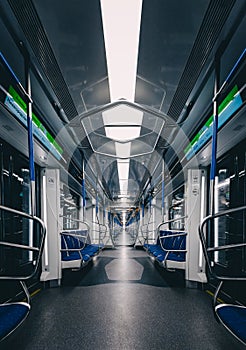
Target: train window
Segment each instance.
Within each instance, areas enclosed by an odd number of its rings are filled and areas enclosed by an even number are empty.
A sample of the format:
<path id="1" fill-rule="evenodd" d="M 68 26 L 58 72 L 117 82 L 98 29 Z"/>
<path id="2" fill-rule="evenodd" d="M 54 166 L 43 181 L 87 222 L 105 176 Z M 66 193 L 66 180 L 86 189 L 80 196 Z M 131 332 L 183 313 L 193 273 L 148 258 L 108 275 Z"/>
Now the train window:
<path id="1" fill-rule="evenodd" d="M 31 201 L 30 184 L 28 159 L 21 154 L 5 142 L 0 140 L 0 163 L 1 185 L 1 204 L 14 209 L 30 214 L 31 210 Z M 1 212 L 0 223 L 0 240 L 7 240 L 11 242 L 29 245 L 35 244 L 35 228 L 30 220 L 13 213 Z M 27 264 L 32 261 L 32 252 L 18 252 L 12 256 L 9 256 L 11 252 L 3 252 L 2 250 L 0 258 L 0 265 L 4 266 L 7 258 L 13 259 L 12 268 L 19 268 Z M 36 192 L 39 193 L 40 186 L 39 175 L 39 169 L 36 165 Z M 35 197 L 39 198 L 36 203 L 36 215 L 40 216 L 40 196 L 39 194 Z"/>
<path id="2" fill-rule="evenodd" d="M 223 159 L 218 162 L 217 176 L 215 182 L 215 210 L 216 212 L 241 206 L 246 204 L 246 152 L 246 142 L 244 141 L 232 150 Z M 215 246 L 219 245 L 232 244 L 240 242 L 246 242 L 245 214 L 243 211 L 238 213 L 233 213 L 225 217 L 219 218 L 215 220 L 214 231 L 214 235 L 215 239 L 214 244 Z M 238 271 L 245 272 L 246 270 L 246 253 L 245 249 L 240 249 L 234 252 L 230 251 L 217 252 L 214 257 L 215 262 L 223 267 L 231 270 L 233 266 L 237 266 Z"/>
<path id="3" fill-rule="evenodd" d="M 230 174 L 228 168 L 221 168 L 218 172 L 218 176 L 216 176 L 215 181 L 215 212 L 225 210 L 229 208 L 230 200 Z M 227 218 L 223 216 L 223 217 L 214 220 L 214 231 L 215 241 L 214 243 L 216 246 L 221 245 L 225 245 L 227 241 L 228 225 Z M 227 265 L 226 256 L 226 251 L 221 251 L 216 253 L 215 254 L 215 261 L 225 266 Z"/>
<path id="4" fill-rule="evenodd" d="M 174 193 L 172 198 L 171 205 L 169 208 L 169 220 L 173 220 L 174 221 L 169 223 L 169 229 L 184 230 L 184 218 L 183 218 L 185 214 L 184 195 L 184 187 L 183 187 Z"/>
<path id="5" fill-rule="evenodd" d="M 22 211 L 26 213 L 30 213 L 31 208 L 30 197 L 30 189 L 29 168 L 29 164 L 28 159 L 13 148 L 4 141 L 0 140 L 0 149 L 1 159 L 0 163 L 1 183 L 1 204 L 5 205 L 18 210 Z M 39 191 L 39 168 L 35 163 L 36 187 L 36 191 Z M 36 207 L 38 212 L 35 214 L 39 215 L 40 211 L 40 204 L 37 200 Z"/>
<path id="6" fill-rule="evenodd" d="M 63 229 L 75 229 L 79 228 L 79 223 L 77 220 L 79 217 L 79 195 L 67 187 L 67 186 L 63 185 L 61 189 L 60 205 L 62 210 L 63 220 Z"/>

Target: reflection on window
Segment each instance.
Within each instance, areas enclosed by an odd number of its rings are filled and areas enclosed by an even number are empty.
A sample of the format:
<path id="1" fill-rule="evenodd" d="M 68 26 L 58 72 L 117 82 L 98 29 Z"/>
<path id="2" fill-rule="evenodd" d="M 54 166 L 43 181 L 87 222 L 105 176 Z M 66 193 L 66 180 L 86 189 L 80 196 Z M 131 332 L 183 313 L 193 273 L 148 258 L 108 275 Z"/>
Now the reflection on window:
<path id="1" fill-rule="evenodd" d="M 169 220 L 175 220 L 169 224 L 169 228 L 175 230 L 184 230 L 184 218 L 183 218 L 185 214 L 184 203 L 184 188 L 182 187 L 179 191 L 175 192 L 173 196 L 171 205 L 169 209 Z"/>
<path id="2" fill-rule="evenodd" d="M 61 190 L 61 194 L 60 203 L 63 213 L 63 229 L 76 229 L 80 226 L 77 220 L 78 219 L 79 207 L 79 196 L 64 185 L 62 189 Z"/>
<path id="3" fill-rule="evenodd" d="M 230 200 L 230 177 L 228 169 L 219 169 L 218 175 L 215 179 L 215 212 L 219 212 L 225 210 L 229 208 Z M 219 246 L 227 244 L 228 229 L 228 219 L 225 215 L 221 217 L 214 220 L 214 246 Z M 215 252 L 215 261 L 225 266 L 227 265 L 226 258 L 226 251 Z"/>

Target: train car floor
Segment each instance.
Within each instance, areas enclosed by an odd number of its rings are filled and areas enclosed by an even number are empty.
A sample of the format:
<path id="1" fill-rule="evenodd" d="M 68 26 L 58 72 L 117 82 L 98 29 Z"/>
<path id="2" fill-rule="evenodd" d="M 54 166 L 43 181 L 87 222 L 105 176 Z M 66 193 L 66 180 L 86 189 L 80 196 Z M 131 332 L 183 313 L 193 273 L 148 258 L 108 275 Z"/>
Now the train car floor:
<path id="1" fill-rule="evenodd" d="M 62 287 L 45 289 L 33 299 L 31 312 L 28 318 L 21 328 L 8 341 L 2 349 L 35 350 L 74 350 L 91 349 L 114 350 L 166 350 L 220 350 L 245 349 L 239 343 L 230 336 L 222 326 L 218 324 L 214 318 L 211 306 L 211 297 L 202 290 L 185 288 L 182 275 L 174 273 L 166 273 L 154 264 L 144 251 L 128 247 L 120 247 L 113 250 L 105 250 L 89 265 L 83 271 L 75 272 L 65 272 Z"/>

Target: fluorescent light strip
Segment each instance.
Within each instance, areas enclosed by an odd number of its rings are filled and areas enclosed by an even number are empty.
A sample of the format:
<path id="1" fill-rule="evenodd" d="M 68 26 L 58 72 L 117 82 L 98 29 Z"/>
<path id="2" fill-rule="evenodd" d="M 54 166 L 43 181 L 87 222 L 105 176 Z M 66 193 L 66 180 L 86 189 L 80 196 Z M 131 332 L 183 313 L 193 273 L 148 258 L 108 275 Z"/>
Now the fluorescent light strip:
<path id="1" fill-rule="evenodd" d="M 121 105 L 114 108 L 111 108 L 103 112 L 102 113 L 102 114 L 104 125 L 114 125 L 118 124 L 123 125 L 140 125 L 142 124 L 143 116 L 143 112 L 131 107 L 125 105 Z"/>
<path id="2" fill-rule="evenodd" d="M 205 214 L 205 188 L 206 190 L 205 183 L 205 176 L 202 176 L 201 179 L 201 192 L 200 213 L 200 224 L 204 218 Z M 202 245 L 200 242 L 199 247 L 199 267 L 202 268 L 203 264 L 203 254 Z"/>
<path id="3" fill-rule="evenodd" d="M 117 160 L 118 172 L 119 176 L 119 180 L 128 180 L 129 170 L 129 160 L 125 161 Z"/>
<path id="4" fill-rule="evenodd" d="M 42 197 L 43 199 L 43 220 L 46 228 L 47 226 L 47 188 L 46 177 L 47 176 L 43 175 L 42 187 L 43 193 Z M 44 246 L 44 265 L 47 267 L 49 264 L 48 245 L 48 238 L 46 235 Z"/>
<path id="5" fill-rule="evenodd" d="M 133 102 L 135 95 L 136 78 L 138 54 L 139 39 L 142 5 L 142 0 L 101 0 L 101 7 L 103 27 L 108 71 L 110 96 L 112 102 L 116 101 L 123 98 Z"/>
<path id="6" fill-rule="evenodd" d="M 115 141 L 116 156 L 120 158 L 128 158 L 130 157 L 131 143 L 132 142 L 125 143 L 123 144 L 116 142 Z"/>
<path id="7" fill-rule="evenodd" d="M 127 194 L 128 186 L 128 180 L 119 180 L 120 188 L 120 193 L 124 195 L 123 199 L 122 197 L 121 199 L 122 201 L 126 201 L 125 200 Z"/>
<path id="8" fill-rule="evenodd" d="M 129 160 L 124 161 L 118 160 L 117 159 L 118 173 L 120 189 L 121 194 L 125 194 L 127 193 L 128 185 L 129 167 Z"/>
<path id="9" fill-rule="evenodd" d="M 140 131 L 141 127 L 140 126 L 134 127 L 108 126 L 110 127 L 105 127 L 105 132 L 107 137 L 113 139 L 111 140 L 120 141 L 126 141 L 135 139 L 139 137 L 140 135 Z"/>

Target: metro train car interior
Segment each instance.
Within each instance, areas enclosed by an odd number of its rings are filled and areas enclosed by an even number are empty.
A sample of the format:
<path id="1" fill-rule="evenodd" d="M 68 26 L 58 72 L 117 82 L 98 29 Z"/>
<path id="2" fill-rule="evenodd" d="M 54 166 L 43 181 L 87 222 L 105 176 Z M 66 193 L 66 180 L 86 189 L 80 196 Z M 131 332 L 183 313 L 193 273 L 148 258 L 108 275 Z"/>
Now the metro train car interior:
<path id="1" fill-rule="evenodd" d="M 0 349 L 38 350 L 67 349 L 141 350 L 146 349 L 223 350 L 244 349 L 246 344 L 246 76 L 246 0 L 239 0 L 0 0 Z"/>

